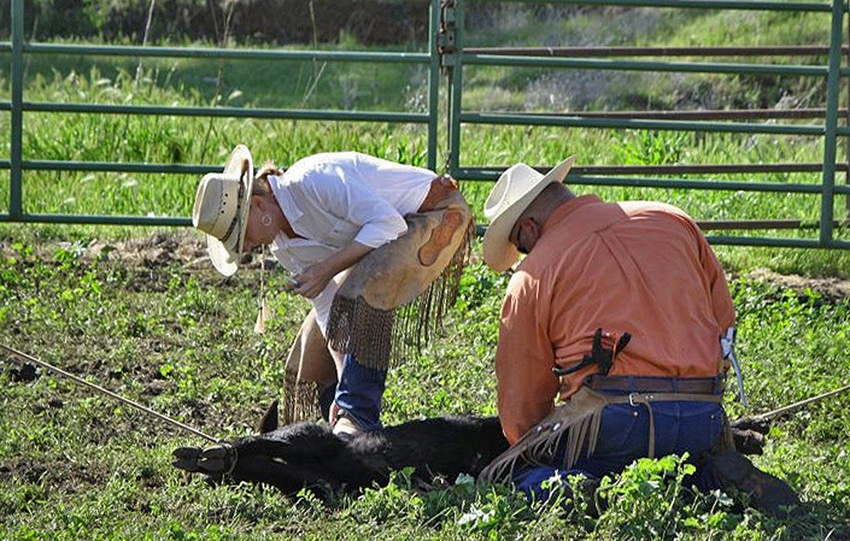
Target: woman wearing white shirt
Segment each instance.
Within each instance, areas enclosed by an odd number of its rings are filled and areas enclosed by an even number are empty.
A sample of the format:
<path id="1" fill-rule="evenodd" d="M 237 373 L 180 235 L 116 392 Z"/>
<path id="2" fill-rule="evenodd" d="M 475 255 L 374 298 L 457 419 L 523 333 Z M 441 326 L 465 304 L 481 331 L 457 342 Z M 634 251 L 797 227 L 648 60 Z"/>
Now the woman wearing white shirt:
<path id="1" fill-rule="evenodd" d="M 235 272 L 242 253 L 269 244 L 273 255 L 292 275 L 290 290 L 311 300 L 314 308 L 297 337 L 287 366 L 304 382 L 327 386 L 329 377 L 311 377 L 317 370 L 315 365 L 333 358 L 337 382 L 330 418 L 335 433 L 346 434 L 380 427 L 380 407 L 392 341 L 386 328 L 392 328 L 395 309 L 432 290 L 436 281 L 456 279 L 464 258 L 471 228 L 471 213 L 453 180 L 422 168 L 397 163 L 354 152 L 322 153 L 301 159 L 284 172 L 268 165 L 254 177 L 252 155 L 243 144 L 235 148 L 222 174 L 206 174 L 198 188 L 192 222 L 208 235 L 208 251 L 215 268 L 228 277 Z M 292 417 L 294 387 L 287 388 L 288 416 Z M 315 342 L 330 339 L 331 348 L 322 343 L 320 354 Z"/>

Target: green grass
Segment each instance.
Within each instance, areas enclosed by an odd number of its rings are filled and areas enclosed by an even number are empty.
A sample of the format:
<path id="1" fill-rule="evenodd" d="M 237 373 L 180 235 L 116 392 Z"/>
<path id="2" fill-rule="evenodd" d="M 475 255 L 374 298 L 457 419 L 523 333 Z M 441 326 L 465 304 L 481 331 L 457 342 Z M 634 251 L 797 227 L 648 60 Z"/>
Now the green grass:
<path id="1" fill-rule="evenodd" d="M 389 487 L 368 490 L 359 497 L 341 496 L 325 507 L 306 494 L 296 499 L 246 485 L 211 488 L 197 478 L 187 478 L 169 464 L 171 449 L 206 442 L 70 381 L 46 372 L 31 384 L 12 380 L 10 372 L 19 362 L 4 358 L 0 375 L 0 400 L 6 413 L 0 417 L 0 537 L 7 539 L 402 539 L 553 539 L 566 537 L 596 539 L 843 539 L 850 534 L 846 511 L 850 503 L 850 462 L 846 456 L 849 395 L 831 398 L 774 423 L 764 455 L 755 459 L 759 466 L 788 480 L 806 502 L 806 509 L 785 522 L 733 506 L 734 500 L 719 494 L 693 495 L 663 471 L 682 472 L 673 459 L 637 463 L 605 489 L 611 507 L 597 518 L 582 513 L 586 500 L 568 513 L 556 505 L 530 504 L 502 489 L 476 490 L 465 480 L 428 494 L 416 491 L 402 472 Z M 3 242 L 0 278 L 0 325 L 4 330 L 3 342 L 182 421 L 214 437 L 233 438 L 251 434 L 265 406 L 282 392 L 285 353 L 307 307 L 305 301 L 278 292 L 270 298 L 274 316 L 264 336 L 252 334 L 258 283 L 255 269 L 223 282 L 207 264 L 185 265 L 202 248 L 196 239 L 162 237 L 103 250 L 103 245 Z M 730 281 L 739 314 L 739 350 L 754 414 L 841 386 L 850 329 L 850 303 L 796 292 L 743 276 Z M 417 359 L 391 372 L 386 399 L 385 422 L 454 413 L 494 414 L 495 395 L 492 368 L 499 304 L 507 279 L 476 263 L 463 274 L 463 292 L 442 333 Z M 280 276 L 272 274 L 268 290 L 281 291 Z M 728 406 L 735 417 L 745 411 L 730 398 Z"/>

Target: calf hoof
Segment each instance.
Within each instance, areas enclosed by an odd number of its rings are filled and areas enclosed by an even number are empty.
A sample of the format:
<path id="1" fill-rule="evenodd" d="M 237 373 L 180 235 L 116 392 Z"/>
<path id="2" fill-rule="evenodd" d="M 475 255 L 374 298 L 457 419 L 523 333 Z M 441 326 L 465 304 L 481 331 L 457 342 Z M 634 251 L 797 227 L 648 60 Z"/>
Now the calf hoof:
<path id="1" fill-rule="evenodd" d="M 744 455 L 762 455 L 764 451 L 765 440 L 763 434 L 757 431 L 750 429 L 742 430 L 732 427 L 731 431 L 736 451 Z"/>

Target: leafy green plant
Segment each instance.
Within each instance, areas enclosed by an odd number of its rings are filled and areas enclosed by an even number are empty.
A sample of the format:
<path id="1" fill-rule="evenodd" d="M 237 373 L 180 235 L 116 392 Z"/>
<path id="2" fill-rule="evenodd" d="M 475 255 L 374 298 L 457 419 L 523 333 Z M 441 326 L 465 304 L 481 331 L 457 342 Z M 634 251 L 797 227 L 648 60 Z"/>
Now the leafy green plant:
<path id="1" fill-rule="evenodd" d="M 518 531 L 522 522 L 531 520 L 534 515 L 524 495 L 503 489 L 493 488 L 479 495 L 469 508 L 458 520 L 459 524 L 467 527 L 472 531 L 485 533 L 491 538 L 503 536 L 510 536 Z"/>
<path id="2" fill-rule="evenodd" d="M 663 132 L 647 130 L 641 130 L 636 132 L 630 131 L 623 133 L 615 132 L 617 143 L 614 147 L 617 162 L 625 164 L 654 165 L 667 165 L 679 163 L 682 158 L 684 143 L 690 138 L 688 134 L 680 132 Z"/>
<path id="3" fill-rule="evenodd" d="M 689 528 L 700 528 L 705 518 L 696 511 L 693 503 L 701 500 L 690 493 L 691 504 L 687 502 L 684 484 L 686 478 L 695 472 L 694 466 L 686 462 L 686 457 L 667 456 L 657 460 L 640 459 L 624 470 L 622 474 L 615 478 L 606 477 L 602 479 L 597 493 L 600 500 L 604 501 L 607 508 L 601 515 L 595 527 L 595 533 L 600 536 L 615 535 L 622 539 L 674 539 Z M 709 530 L 726 525 L 725 513 L 716 514 L 712 512 Z"/>

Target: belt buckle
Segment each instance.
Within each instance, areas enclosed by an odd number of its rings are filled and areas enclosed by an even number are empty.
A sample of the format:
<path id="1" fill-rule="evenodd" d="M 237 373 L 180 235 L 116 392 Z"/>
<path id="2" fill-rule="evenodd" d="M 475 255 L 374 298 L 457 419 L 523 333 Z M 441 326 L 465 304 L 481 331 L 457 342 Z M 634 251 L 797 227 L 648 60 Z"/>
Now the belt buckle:
<path id="1" fill-rule="evenodd" d="M 655 400 L 655 394 L 650 392 L 644 393 L 637 392 L 633 392 L 628 395 L 629 399 L 629 404 L 633 407 L 637 407 L 637 405 L 645 405 L 649 408 L 649 404 Z"/>

